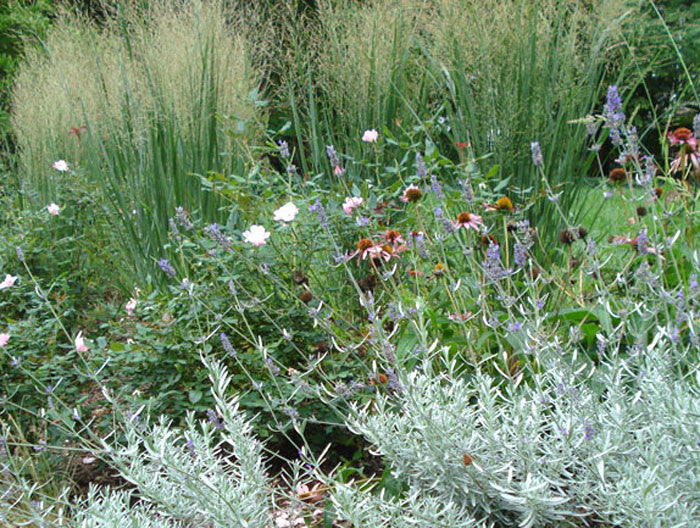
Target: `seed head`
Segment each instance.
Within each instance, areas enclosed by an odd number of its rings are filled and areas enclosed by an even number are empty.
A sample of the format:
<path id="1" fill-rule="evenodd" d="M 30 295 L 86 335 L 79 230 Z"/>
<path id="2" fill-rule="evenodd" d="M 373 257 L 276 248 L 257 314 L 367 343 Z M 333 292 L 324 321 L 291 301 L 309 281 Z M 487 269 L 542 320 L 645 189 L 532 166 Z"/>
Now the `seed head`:
<path id="1" fill-rule="evenodd" d="M 609 174 L 609 179 L 611 183 L 619 183 L 627 181 L 627 176 L 625 170 L 619 167 L 612 170 Z"/>
<path id="2" fill-rule="evenodd" d="M 497 200 L 495 206 L 498 211 L 505 212 L 509 213 L 514 211 L 514 207 L 512 201 L 507 197 L 502 197 Z"/>

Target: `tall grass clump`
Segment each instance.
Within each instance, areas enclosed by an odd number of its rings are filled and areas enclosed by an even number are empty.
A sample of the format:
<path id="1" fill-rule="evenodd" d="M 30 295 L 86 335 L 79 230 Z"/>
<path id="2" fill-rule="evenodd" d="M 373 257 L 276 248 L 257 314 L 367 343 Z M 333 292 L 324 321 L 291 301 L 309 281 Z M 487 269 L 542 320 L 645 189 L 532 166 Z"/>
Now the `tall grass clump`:
<path id="1" fill-rule="evenodd" d="M 182 3 L 155 1 L 144 7 L 134 3 L 118 3 L 103 28 L 74 14 L 64 14 L 51 30 L 43 48 L 30 51 L 15 86 L 13 122 L 17 132 L 23 173 L 28 184 L 44 200 L 57 200 L 57 194 L 87 183 L 97 184 L 111 205 L 110 211 L 121 224 L 122 245 L 136 265 L 142 279 L 164 241 L 169 215 L 176 205 L 199 210 L 207 219 L 218 219 L 218 205 L 193 174 L 244 172 L 237 144 L 249 141 L 261 106 L 255 95 L 260 78 L 252 63 L 252 47 L 234 10 L 223 1 Z M 50 160 L 65 158 L 73 170 L 58 181 L 50 166 Z M 226 134 L 217 116 L 231 117 L 238 134 Z"/>
<path id="2" fill-rule="evenodd" d="M 403 127 L 419 124 L 416 115 L 426 116 L 430 84 L 418 40 L 424 3 L 411 0 L 384 0 L 368 3 L 320 0 L 315 15 L 308 17 L 289 31 L 307 35 L 308 23 L 314 28 L 309 37 L 296 39 L 298 47 L 287 60 L 285 78 L 287 90 L 291 90 L 292 113 L 297 125 L 297 138 L 302 141 L 299 130 L 312 131 L 311 136 L 302 140 L 310 143 L 309 163 L 317 170 L 326 170 L 325 145 L 332 143 L 343 153 L 358 155 L 364 151 L 359 138 L 365 128 L 387 129 L 396 133 Z"/>
<path id="3" fill-rule="evenodd" d="M 490 155 L 489 164 L 498 164 L 498 175 L 530 197 L 534 197 L 542 184 L 530 162 L 529 143 L 535 141 L 546 142 L 545 158 L 553 160 L 548 169 L 548 177 L 553 186 L 580 188 L 577 183 L 595 160 L 594 152 L 588 151 L 586 124 L 571 122 L 592 113 L 603 94 L 603 83 L 612 79 L 627 84 L 636 82 L 629 74 L 632 54 L 625 46 L 625 31 L 637 16 L 634 3 L 620 1 L 568 2 L 545 0 L 535 3 L 522 0 L 497 4 L 456 0 L 436 0 L 426 21 L 427 49 L 435 75 L 445 91 L 454 141 L 470 142 L 477 158 Z M 530 211 L 531 220 L 551 216 L 551 204 L 543 202 Z M 575 214 L 576 208 L 569 207 L 577 200 L 578 192 L 566 192 L 562 197 L 564 208 Z M 555 233 L 558 225 L 552 225 L 550 235 Z"/>

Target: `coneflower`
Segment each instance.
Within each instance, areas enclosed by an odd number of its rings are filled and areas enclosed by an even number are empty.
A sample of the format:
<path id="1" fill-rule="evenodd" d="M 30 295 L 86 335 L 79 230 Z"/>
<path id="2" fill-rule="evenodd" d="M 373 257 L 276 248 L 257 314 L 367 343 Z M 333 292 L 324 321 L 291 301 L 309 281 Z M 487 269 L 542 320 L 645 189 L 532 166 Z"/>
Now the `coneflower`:
<path id="1" fill-rule="evenodd" d="M 510 213 L 514 211 L 514 207 L 512 201 L 507 197 L 500 197 L 496 202 L 495 207 L 497 211 Z"/>
<path id="2" fill-rule="evenodd" d="M 618 167 L 612 170 L 609 174 L 609 179 L 611 183 L 619 183 L 627 181 L 627 174 L 623 168 Z"/>
<path id="3" fill-rule="evenodd" d="M 404 191 L 400 200 L 404 202 L 416 202 L 420 200 L 423 196 L 423 192 L 415 185 L 411 184 Z"/>

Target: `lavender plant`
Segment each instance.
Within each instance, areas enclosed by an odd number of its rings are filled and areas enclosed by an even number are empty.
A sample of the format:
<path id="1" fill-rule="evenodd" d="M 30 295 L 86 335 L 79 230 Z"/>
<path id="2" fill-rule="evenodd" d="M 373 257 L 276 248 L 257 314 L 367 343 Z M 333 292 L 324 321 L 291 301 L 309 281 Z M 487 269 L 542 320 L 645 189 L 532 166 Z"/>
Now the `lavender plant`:
<path id="1" fill-rule="evenodd" d="M 154 425 L 138 411 L 123 419 L 125 443 L 116 445 L 104 444 L 104 452 L 110 463 L 136 489 L 132 492 L 93 489 L 75 515 L 80 527 L 150 526 L 154 527 L 200 526 L 223 527 L 268 527 L 271 521 L 271 498 L 270 483 L 262 461 L 262 444 L 252 436 L 250 422 L 239 409 L 238 398 L 225 395 L 230 379 L 227 369 L 217 361 L 203 359 L 209 373 L 216 410 L 212 410 L 209 421 L 196 421 L 193 414 L 188 415 L 184 429 L 176 428 L 163 416 Z M 131 507 L 137 497 L 139 501 L 135 507 Z"/>

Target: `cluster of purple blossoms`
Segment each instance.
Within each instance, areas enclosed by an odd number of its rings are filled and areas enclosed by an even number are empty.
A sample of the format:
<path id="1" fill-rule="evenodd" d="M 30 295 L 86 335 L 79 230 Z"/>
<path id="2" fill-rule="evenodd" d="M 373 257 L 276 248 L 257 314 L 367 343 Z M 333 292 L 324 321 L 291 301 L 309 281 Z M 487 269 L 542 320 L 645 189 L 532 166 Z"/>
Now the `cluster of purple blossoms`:
<path id="1" fill-rule="evenodd" d="M 231 343 L 228 337 L 225 332 L 221 332 L 219 337 L 223 348 L 226 353 L 230 356 L 234 357 L 236 356 L 236 352 Z"/>
<path id="2" fill-rule="evenodd" d="M 224 249 L 229 249 L 230 245 L 230 241 L 228 239 L 221 231 L 217 223 L 214 223 L 204 229 L 204 232 L 220 247 Z"/>
<path id="3" fill-rule="evenodd" d="M 495 243 L 490 243 L 486 252 L 486 258 L 482 263 L 487 281 L 492 282 L 497 282 L 509 274 L 501 265 L 500 246 Z"/>
<path id="4" fill-rule="evenodd" d="M 328 157 L 331 164 L 331 165 L 336 166 L 340 164 L 339 158 L 333 145 L 327 145 L 326 148 L 326 152 Z"/>
<path id="5" fill-rule="evenodd" d="M 444 194 L 441 187 L 440 183 L 437 178 L 435 174 L 431 175 L 431 189 L 432 191 L 435 195 L 438 200 L 444 200 Z"/>
<path id="6" fill-rule="evenodd" d="M 645 255 L 648 251 L 648 238 L 646 229 L 642 229 L 639 233 L 637 237 L 637 249 L 640 255 Z"/>
<path id="7" fill-rule="evenodd" d="M 445 233 L 449 234 L 453 233 L 456 229 L 455 225 L 449 220 L 444 217 L 443 212 L 441 207 L 436 207 L 435 211 L 435 215 L 439 220 L 443 226 Z"/>
<path id="8" fill-rule="evenodd" d="M 625 115 L 622 111 L 622 101 L 616 85 L 611 85 L 608 90 L 603 114 L 606 126 L 610 129 L 610 134 L 612 143 L 617 146 L 621 146 L 623 142 L 622 139 L 622 131 L 625 119 Z"/>
<path id="9" fill-rule="evenodd" d="M 631 159 L 639 159 L 640 152 L 639 145 L 639 140 L 637 130 L 635 126 L 630 126 L 626 131 L 626 140 L 619 156 L 616 160 L 619 164 L 624 164 Z"/>
<path id="10" fill-rule="evenodd" d="M 158 262 L 158 265 L 163 272 L 169 277 L 171 277 L 171 278 L 175 276 L 176 272 L 172 265 L 170 264 L 169 260 L 165 258 L 161 258 Z"/>
<path id="11" fill-rule="evenodd" d="M 469 178 L 463 179 L 458 181 L 462 189 L 462 195 L 467 203 L 471 203 L 474 199 L 474 195 L 473 190 L 470 183 Z"/>
<path id="12" fill-rule="evenodd" d="M 644 175 L 639 179 L 638 183 L 643 186 L 651 186 L 654 176 L 656 172 L 656 166 L 652 155 L 644 156 Z M 652 188 L 650 192 L 654 192 L 654 196 L 656 195 Z"/>
<path id="13" fill-rule="evenodd" d="M 179 232 L 178 226 L 173 218 L 169 218 L 168 221 L 168 225 L 169 223 L 170 230 L 175 238 L 179 241 L 181 238 Z"/>
<path id="14" fill-rule="evenodd" d="M 278 140 L 279 153 L 282 158 L 289 159 L 291 156 L 287 142 L 283 140 Z"/>
<path id="15" fill-rule="evenodd" d="M 325 228 L 329 227 L 328 219 L 324 208 L 322 204 L 318 198 L 317 198 L 314 203 L 309 206 L 309 211 L 316 213 L 320 224 Z"/>
<path id="16" fill-rule="evenodd" d="M 428 258 L 429 254 L 425 242 L 425 236 L 421 233 L 417 233 L 410 236 L 408 239 L 407 243 L 409 247 L 415 247 L 418 251 L 421 257 Z"/>
<path id="17" fill-rule="evenodd" d="M 539 142 L 535 141 L 530 143 L 533 164 L 536 166 L 539 166 L 543 164 L 543 158 Z"/>
<path id="18" fill-rule="evenodd" d="M 280 369 L 274 362 L 272 358 L 268 357 L 266 360 L 266 363 L 272 375 L 275 376 L 279 374 L 281 370 Z"/>
<path id="19" fill-rule="evenodd" d="M 416 156 L 415 161 L 416 173 L 416 177 L 420 180 L 424 179 L 427 175 L 427 168 L 425 163 L 420 153 L 417 153 Z"/>
<path id="20" fill-rule="evenodd" d="M 208 421 L 213 425 L 215 429 L 221 429 L 223 428 L 223 424 L 220 419 L 216 412 L 212 409 L 209 409 L 206 411 L 207 415 Z"/>
<path id="21" fill-rule="evenodd" d="M 181 207 L 176 207 L 175 212 L 175 221 L 182 227 L 187 231 L 191 230 L 194 226 L 183 207 L 179 206 Z"/>

